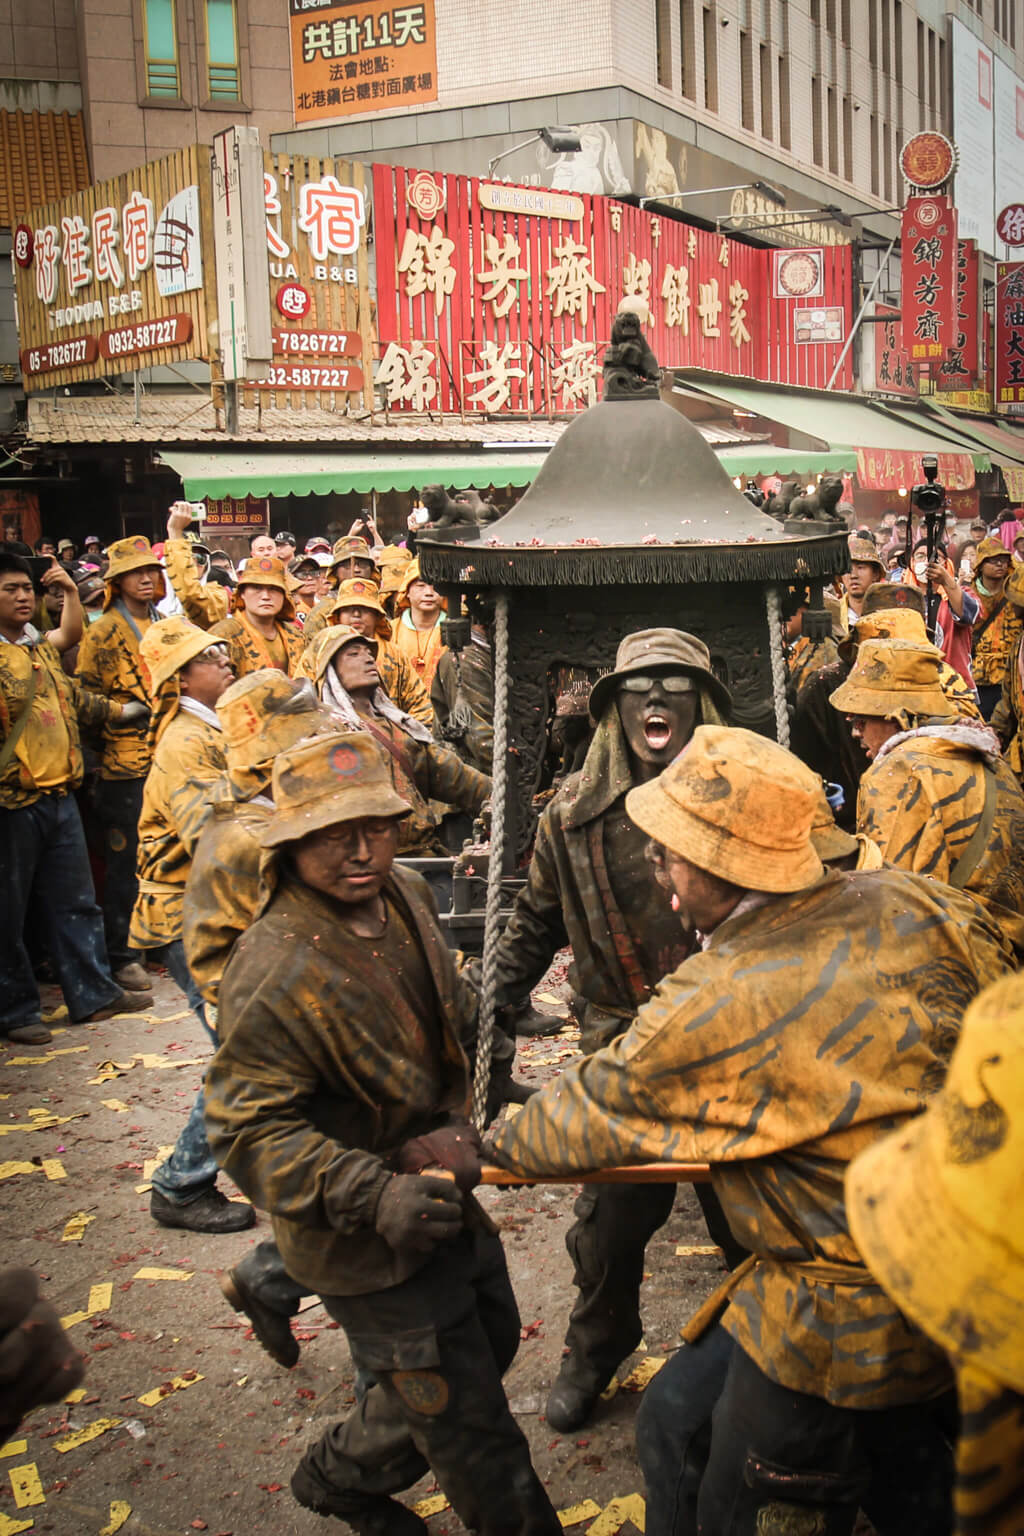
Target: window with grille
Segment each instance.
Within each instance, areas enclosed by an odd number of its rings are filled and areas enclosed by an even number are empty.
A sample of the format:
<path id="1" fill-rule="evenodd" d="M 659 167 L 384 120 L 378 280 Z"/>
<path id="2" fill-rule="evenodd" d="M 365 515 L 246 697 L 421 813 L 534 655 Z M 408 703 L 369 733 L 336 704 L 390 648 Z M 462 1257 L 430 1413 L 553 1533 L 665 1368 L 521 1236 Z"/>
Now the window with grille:
<path id="1" fill-rule="evenodd" d="M 177 31 L 174 0 L 144 0 L 143 9 L 144 23 L 146 90 L 147 96 L 177 98 L 181 92 Z"/>
<path id="2" fill-rule="evenodd" d="M 241 97 L 240 84 L 237 13 L 237 0 L 205 0 L 208 90 L 211 101 L 237 102 Z"/>

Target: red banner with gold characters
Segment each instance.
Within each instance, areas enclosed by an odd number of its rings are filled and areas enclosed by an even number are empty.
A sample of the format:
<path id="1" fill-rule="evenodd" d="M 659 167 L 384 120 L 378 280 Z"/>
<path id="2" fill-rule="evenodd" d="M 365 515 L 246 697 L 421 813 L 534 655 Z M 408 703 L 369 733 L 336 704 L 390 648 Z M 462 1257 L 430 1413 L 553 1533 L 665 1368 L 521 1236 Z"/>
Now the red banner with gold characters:
<path id="1" fill-rule="evenodd" d="M 921 453 L 903 450 L 857 449 L 857 475 L 860 488 L 867 490 L 891 490 L 908 489 L 924 480 Z M 952 490 L 967 490 L 974 486 L 975 476 L 973 461 L 970 454 L 953 452 L 938 454 L 938 479 L 941 484 Z"/>
<path id="2" fill-rule="evenodd" d="M 901 303 L 904 343 L 914 362 L 939 364 L 956 339 L 956 297 L 957 217 L 951 199 L 935 194 L 909 198 L 903 211 L 901 237 L 902 296 Z"/>
<path id="3" fill-rule="evenodd" d="M 981 317 L 981 266 L 976 242 L 960 240 L 957 244 L 957 331 L 954 343 L 949 349 L 938 371 L 940 387 L 947 390 L 970 389 L 978 382 L 981 368 L 980 329 Z"/>
<path id="4" fill-rule="evenodd" d="M 1024 262 L 1003 262 L 996 265 L 994 363 L 994 398 L 997 414 L 1024 415 Z"/>
<path id="5" fill-rule="evenodd" d="M 301 0 L 290 0 L 293 100 L 294 117 L 296 124 L 334 119 L 375 110 L 410 106 L 438 99 L 434 0 Z"/>

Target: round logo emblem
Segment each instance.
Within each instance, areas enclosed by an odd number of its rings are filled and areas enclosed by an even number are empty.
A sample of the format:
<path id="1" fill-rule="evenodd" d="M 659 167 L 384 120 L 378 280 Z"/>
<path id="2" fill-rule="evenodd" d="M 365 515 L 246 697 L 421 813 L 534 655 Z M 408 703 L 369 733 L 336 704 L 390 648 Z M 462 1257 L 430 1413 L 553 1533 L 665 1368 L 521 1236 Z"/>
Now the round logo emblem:
<path id="1" fill-rule="evenodd" d="M 417 214 L 421 220 L 428 221 L 435 219 L 438 213 L 443 210 L 446 204 L 447 194 L 444 185 L 439 185 L 429 173 L 420 170 L 414 177 L 407 187 L 406 198 L 410 206 Z"/>
<path id="2" fill-rule="evenodd" d="M 1024 203 L 1012 203 L 1001 210 L 996 222 L 996 233 L 1007 246 L 1024 246 Z"/>
<path id="3" fill-rule="evenodd" d="M 929 228 L 937 224 L 943 213 L 943 208 L 938 202 L 927 200 L 921 200 L 917 210 L 917 221 L 923 228 Z"/>
<path id="4" fill-rule="evenodd" d="M 933 190 L 943 185 L 954 173 L 957 163 L 957 152 L 951 141 L 941 133 L 930 131 L 913 135 L 904 146 L 900 153 L 900 166 L 903 176 L 912 186 L 929 190 Z"/>
<path id="5" fill-rule="evenodd" d="M 34 236 L 32 231 L 26 224 L 19 224 L 15 231 L 13 245 L 13 249 L 16 261 L 21 267 L 27 267 L 31 265 L 34 252 Z"/>
<path id="6" fill-rule="evenodd" d="M 141 553 L 149 551 L 148 541 L 144 538 L 140 538 L 135 539 L 134 547 L 136 551 Z"/>
<path id="7" fill-rule="evenodd" d="M 358 752 L 351 745 L 340 745 L 332 750 L 329 757 L 329 767 L 336 777 L 349 778 L 359 772 L 360 760 Z"/>
<path id="8" fill-rule="evenodd" d="M 276 562 L 266 556 L 259 559 L 256 564 L 256 568 L 261 571 L 267 573 L 271 573 L 275 571 L 276 567 Z"/>
<path id="9" fill-rule="evenodd" d="M 276 304 L 281 315 L 289 319 L 300 319 L 306 316 L 311 306 L 311 296 L 305 288 L 296 283 L 286 283 L 277 291 Z"/>

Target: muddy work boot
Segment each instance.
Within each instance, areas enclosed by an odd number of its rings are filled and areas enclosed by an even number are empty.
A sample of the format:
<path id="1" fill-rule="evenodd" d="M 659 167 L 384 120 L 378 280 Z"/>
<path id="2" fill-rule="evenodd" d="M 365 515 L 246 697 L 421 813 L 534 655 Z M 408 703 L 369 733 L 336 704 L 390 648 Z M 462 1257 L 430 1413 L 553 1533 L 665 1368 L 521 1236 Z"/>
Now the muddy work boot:
<path id="1" fill-rule="evenodd" d="M 565 1368 L 566 1362 L 552 1387 L 547 1400 L 545 1416 L 549 1425 L 562 1434 L 576 1430 L 588 1422 L 600 1397 L 600 1389 L 595 1390 L 584 1387 L 568 1375 Z"/>
<path id="2" fill-rule="evenodd" d="M 162 1226 L 218 1235 L 247 1229 L 255 1224 L 255 1210 L 250 1204 L 230 1201 L 217 1189 L 211 1189 L 186 1204 L 176 1204 L 154 1188 L 151 1192 L 150 1213 L 154 1220 Z"/>
<path id="3" fill-rule="evenodd" d="M 126 992 L 152 992 L 153 988 L 152 978 L 142 965 L 137 962 L 128 962 L 113 971 L 113 980 Z"/>
<path id="4" fill-rule="evenodd" d="M 310 1476 L 301 1462 L 291 1478 L 291 1490 L 296 1500 L 304 1507 L 321 1516 L 335 1516 L 345 1521 L 358 1536 L 426 1536 L 428 1528 L 424 1521 L 404 1505 L 389 1497 L 326 1489 Z"/>
<path id="5" fill-rule="evenodd" d="M 299 1359 L 299 1345 L 291 1330 L 290 1316 L 274 1311 L 263 1302 L 247 1284 L 237 1269 L 230 1269 L 219 1276 L 220 1287 L 225 1297 L 236 1312 L 244 1313 L 250 1321 L 255 1337 L 272 1359 L 286 1369 L 291 1369 Z"/>

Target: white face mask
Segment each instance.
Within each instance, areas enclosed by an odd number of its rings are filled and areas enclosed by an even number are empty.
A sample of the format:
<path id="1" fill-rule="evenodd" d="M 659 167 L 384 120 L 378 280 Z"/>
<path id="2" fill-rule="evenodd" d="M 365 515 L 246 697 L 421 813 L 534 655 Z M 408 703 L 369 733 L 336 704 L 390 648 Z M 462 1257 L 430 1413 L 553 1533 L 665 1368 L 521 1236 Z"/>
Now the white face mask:
<path id="1" fill-rule="evenodd" d="M 927 569 L 927 557 L 915 557 L 913 564 L 914 574 L 920 579 L 924 579 Z"/>

